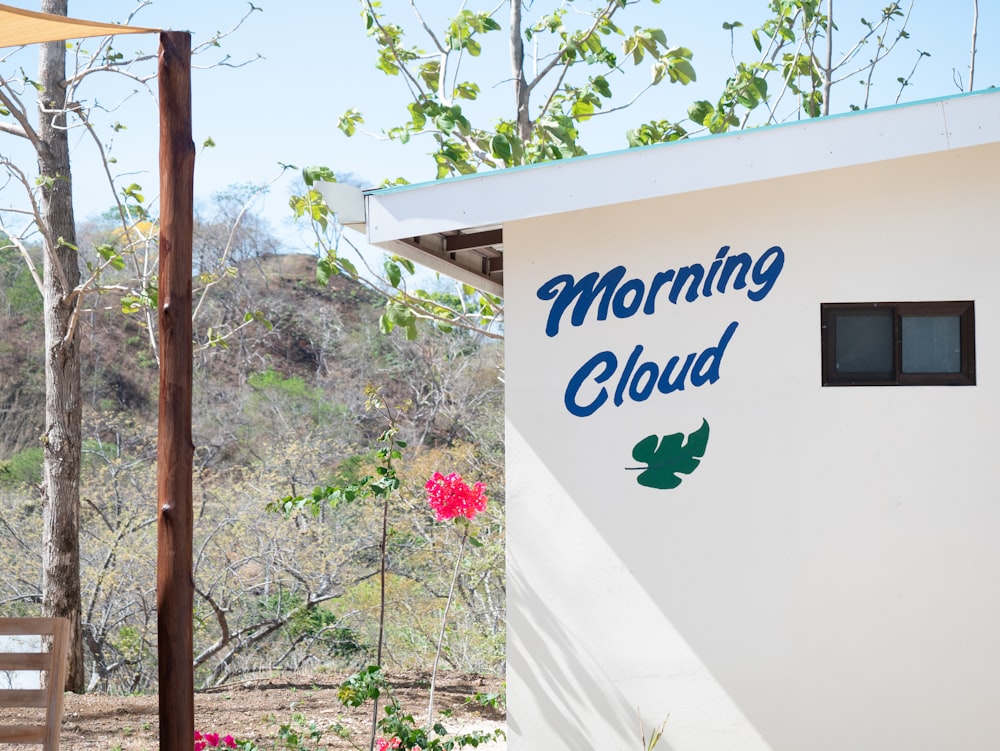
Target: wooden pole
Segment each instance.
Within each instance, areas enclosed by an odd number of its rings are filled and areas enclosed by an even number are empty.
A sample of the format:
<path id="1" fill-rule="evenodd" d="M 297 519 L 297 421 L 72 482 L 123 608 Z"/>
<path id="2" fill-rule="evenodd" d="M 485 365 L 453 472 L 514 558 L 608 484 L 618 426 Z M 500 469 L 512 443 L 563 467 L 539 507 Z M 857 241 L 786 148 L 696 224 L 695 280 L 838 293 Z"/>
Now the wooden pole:
<path id="1" fill-rule="evenodd" d="M 160 129 L 160 174 L 159 319 L 160 355 L 158 462 L 158 570 L 157 581 L 160 751 L 192 751 L 194 728 L 192 615 L 193 599 L 192 537 L 193 533 L 192 472 L 193 449 L 191 422 L 192 368 L 192 258 L 194 149 L 191 112 L 191 36 L 185 32 L 162 32 L 160 38 L 159 67 Z"/>

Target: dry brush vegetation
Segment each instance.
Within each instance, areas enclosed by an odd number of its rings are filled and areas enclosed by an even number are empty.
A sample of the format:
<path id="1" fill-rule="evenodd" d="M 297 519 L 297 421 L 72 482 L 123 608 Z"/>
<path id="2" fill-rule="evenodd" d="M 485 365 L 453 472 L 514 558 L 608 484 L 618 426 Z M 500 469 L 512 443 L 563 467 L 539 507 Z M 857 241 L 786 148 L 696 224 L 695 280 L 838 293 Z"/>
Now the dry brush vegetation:
<path id="1" fill-rule="evenodd" d="M 389 672 L 425 668 L 432 657 L 461 533 L 454 526 L 435 522 L 421 488 L 433 471 L 457 472 L 486 484 L 491 501 L 486 513 L 475 520 L 478 547 L 466 551 L 442 656 L 444 669 L 498 675 L 504 668 L 503 487 L 501 349 L 466 333 L 428 333 L 413 343 L 378 333 L 379 302 L 346 279 L 318 287 L 312 257 L 274 254 L 256 246 L 245 251 L 212 289 L 196 319 L 195 395 L 195 658 L 197 683 L 201 688 L 284 671 L 345 671 L 370 663 L 377 630 L 380 509 L 365 500 L 288 516 L 264 510 L 268 503 L 327 484 L 349 482 L 372 469 L 374 440 L 385 426 L 378 415 L 365 409 L 365 386 L 376 385 L 390 404 L 408 405 L 399 427 L 409 445 L 399 469 L 403 490 L 391 506 L 387 628 L 384 662 Z M 90 690 L 114 693 L 146 692 L 156 687 L 155 545 L 157 365 L 141 322 L 123 317 L 114 302 L 98 306 L 82 320 L 85 402 L 81 540 L 85 648 Z M 7 575 L 0 582 L 0 614 L 38 614 L 40 605 L 40 387 L 40 320 L 15 259 L 0 256 L 0 317 L 6 333 L 0 346 L 0 564 Z M 248 310 L 257 316 L 253 325 L 242 325 Z"/>

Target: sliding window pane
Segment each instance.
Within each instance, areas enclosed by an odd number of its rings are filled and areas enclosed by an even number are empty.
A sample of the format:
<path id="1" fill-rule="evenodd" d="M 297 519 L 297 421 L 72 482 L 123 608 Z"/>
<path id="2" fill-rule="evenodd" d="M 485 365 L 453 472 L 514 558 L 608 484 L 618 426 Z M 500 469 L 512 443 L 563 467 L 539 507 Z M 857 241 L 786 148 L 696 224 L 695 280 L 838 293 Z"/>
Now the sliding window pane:
<path id="1" fill-rule="evenodd" d="M 836 332 L 835 345 L 836 372 L 861 374 L 876 373 L 890 373 L 894 372 L 893 353 L 893 318 L 891 309 L 882 313 L 858 315 L 852 314 L 840 314 L 835 317 Z"/>
<path id="2" fill-rule="evenodd" d="M 961 320 L 959 316 L 902 316 L 902 373 L 958 373 L 961 369 Z"/>

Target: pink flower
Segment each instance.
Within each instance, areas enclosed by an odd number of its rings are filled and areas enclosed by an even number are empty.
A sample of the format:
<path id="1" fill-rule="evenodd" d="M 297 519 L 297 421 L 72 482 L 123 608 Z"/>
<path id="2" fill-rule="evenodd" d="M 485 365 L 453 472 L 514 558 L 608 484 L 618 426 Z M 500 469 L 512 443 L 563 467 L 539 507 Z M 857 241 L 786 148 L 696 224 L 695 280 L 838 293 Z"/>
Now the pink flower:
<path id="1" fill-rule="evenodd" d="M 478 513 L 484 510 L 488 500 L 484 493 L 485 487 L 478 481 L 471 487 L 465 483 L 460 475 L 453 473 L 444 476 L 439 472 L 435 472 L 425 486 L 430 507 L 434 510 L 438 521 L 443 521 L 463 516 L 470 520 Z"/>
<path id="2" fill-rule="evenodd" d="M 376 740 L 376 745 L 377 751 L 388 751 L 391 749 L 400 749 L 401 740 L 397 737 L 393 737 L 392 739 L 388 740 L 384 738 L 380 738 Z"/>
<path id="3" fill-rule="evenodd" d="M 219 733 L 203 732 L 196 730 L 194 732 L 194 751 L 205 751 L 208 747 L 217 748 L 220 744 L 220 737 Z M 227 734 L 221 741 L 224 746 L 234 750 L 238 748 L 238 744 L 235 738 L 231 734 Z"/>

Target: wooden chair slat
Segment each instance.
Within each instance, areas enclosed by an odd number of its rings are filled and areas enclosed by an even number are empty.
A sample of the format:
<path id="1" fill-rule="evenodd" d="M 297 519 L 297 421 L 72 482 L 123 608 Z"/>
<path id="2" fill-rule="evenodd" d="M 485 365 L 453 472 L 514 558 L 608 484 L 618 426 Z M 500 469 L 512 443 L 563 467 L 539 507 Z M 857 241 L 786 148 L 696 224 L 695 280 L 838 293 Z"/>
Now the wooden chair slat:
<path id="1" fill-rule="evenodd" d="M 52 635 L 56 626 L 53 619 L 49 618 L 0 618 L 0 635 Z"/>
<path id="2" fill-rule="evenodd" d="M 0 725 L 0 743 L 25 743 L 40 744 L 44 742 L 46 731 L 46 725 Z"/>
<path id="3" fill-rule="evenodd" d="M 50 653 L 42 653 L 32 652 L 28 653 L 0 652 L 0 670 L 28 670 L 37 671 L 48 670 L 51 662 L 51 658 Z"/>
<path id="4" fill-rule="evenodd" d="M 0 707 L 10 708 L 47 707 L 48 703 L 48 691 L 44 689 L 0 689 Z"/>

